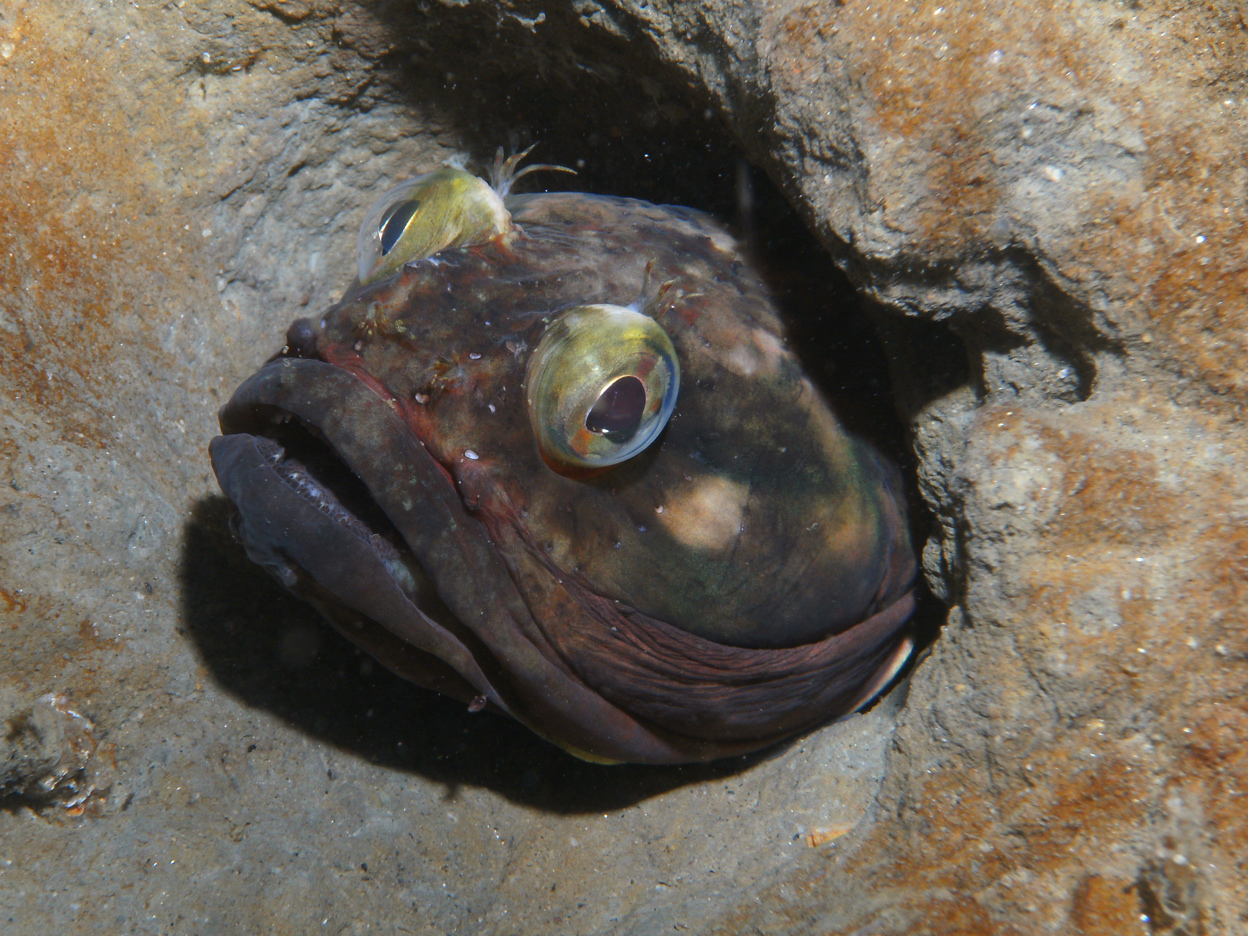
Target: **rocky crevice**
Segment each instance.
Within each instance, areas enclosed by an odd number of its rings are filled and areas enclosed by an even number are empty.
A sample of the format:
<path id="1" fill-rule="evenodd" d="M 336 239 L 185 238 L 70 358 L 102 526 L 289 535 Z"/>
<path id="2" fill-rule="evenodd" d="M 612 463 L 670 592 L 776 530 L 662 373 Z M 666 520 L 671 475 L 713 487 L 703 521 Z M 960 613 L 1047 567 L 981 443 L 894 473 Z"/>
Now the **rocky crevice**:
<path id="1" fill-rule="evenodd" d="M 163 819 L 208 801 L 228 804 L 229 825 L 186 819 L 206 867 L 288 867 L 367 921 L 369 905 L 348 875 L 384 876 L 386 913 L 428 912 L 431 930 L 646 932 L 676 922 L 694 932 L 1234 933 L 1248 904 L 1244 679 L 1243 393 L 1245 140 L 1239 113 L 1246 34 L 1233 11 L 1087 2 L 1040 12 L 1007 5 L 578 3 L 559 10 L 526 3 L 420 4 L 306 0 L 214 1 L 78 11 L 0 3 L 0 130 L 20 146 L 8 172 L 0 337 L 4 371 L 2 633 L 14 699 L 68 690 L 116 740 L 118 773 L 95 797 L 99 848 L 135 835 L 158 863 L 191 865 Z M 877 746 L 832 727 L 766 762 L 717 768 L 691 779 L 626 772 L 602 800 L 599 777 L 545 758 L 516 737 L 435 709 L 423 756 L 373 719 L 381 704 L 422 705 L 351 664 L 324 661 L 316 621 L 231 563 L 202 453 L 218 404 L 301 313 L 328 305 L 350 278 L 356 220 L 379 189 L 460 153 L 482 159 L 541 140 L 540 159 L 574 165 L 579 188 L 691 204 L 737 220 L 741 153 L 765 171 L 858 291 L 835 294 L 875 322 L 918 492 L 933 520 L 923 573 L 949 618 L 908 682 L 870 716 Z M 451 845 L 349 856 L 314 830 L 331 822 L 387 830 L 369 849 L 419 830 Z M 35 869 L 86 895 L 102 878 L 49 869 L 74 846 L 48 826 L 10 839 Z M 300 846 L 285 847 L 280 772 L 316 814 Z M 753 843 L 748 861 L 729 844 L 690 850 L 712 815 Z M 609 887 L 567 855 L 590 840 L 619 872 Z M 331 879 L 297 861 L 302 847 L 342 865 Z M 115 120 L 75 137 L 83 101 Z M 481 767 L 460 749 L 460 733 L 499 755 Z M 675 866 L 697 866 L 695 893 L 682 894 Z M 299 884 L 280 884 L 282 906 L 301 907 Z M 466 839 L 464 815 L 498 836 Z M 585 809 L 558 810 L 579 783 Z M 246 648 L 279 664 L 256 670 Z M 782 817 L 800 801 L 801 828 Z M 241 925 L 273 926 L 258 910 Z"/>

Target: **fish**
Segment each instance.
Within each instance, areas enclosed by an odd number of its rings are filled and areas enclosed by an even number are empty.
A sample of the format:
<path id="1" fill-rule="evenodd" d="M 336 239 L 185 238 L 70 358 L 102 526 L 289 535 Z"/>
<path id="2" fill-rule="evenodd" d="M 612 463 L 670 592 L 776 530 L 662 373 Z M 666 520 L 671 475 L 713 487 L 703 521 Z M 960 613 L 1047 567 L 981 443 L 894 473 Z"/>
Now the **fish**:
<path id="1" fill-rule="evenodd" d="M 440 169 L 387 192 L 367 215 L 357 244 L 359 278 L 323 316 L 294 320 L 282 348 L 239 387 L 219 414 L 222 434 L 209 444 L 213 470 L 231 507 L 232 527 L 248 556 L 394 673 L 478 710 L 502 712 L 579 758 L 604 763 L 685 763 L 746 754 L 861 709 L 891 681 L 912 653 L 917 571 L 900 471 L 871 445 L 847 432 L 790 347 L 776 303 L 728 230 L 708 215 L 686 208 L 581 192 L 510 193 L 520 156 L 497 161 L 492 185 L 460 169 Z"/>

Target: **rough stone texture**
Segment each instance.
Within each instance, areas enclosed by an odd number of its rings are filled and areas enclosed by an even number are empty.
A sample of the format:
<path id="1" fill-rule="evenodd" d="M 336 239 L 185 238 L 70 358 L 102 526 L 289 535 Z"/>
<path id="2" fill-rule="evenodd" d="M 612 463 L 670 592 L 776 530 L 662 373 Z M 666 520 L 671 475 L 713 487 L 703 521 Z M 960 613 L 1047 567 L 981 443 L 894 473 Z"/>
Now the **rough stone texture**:
<path id="1" fill-rule="evenodd" d="M 66 697 L 50 694 L 30 704 L 9 686 L 0 686 L 0 720 L 5 738 L 0 761 L 0 796 L 38 807 L 58 806 L 80 816 L 95 793 L 106 791 L 107 782 L 99 783 L 108 773 L 97 768 L 87 769 L 98 749 L 91 722 L 74 709 Z"/>
<path id="2" fill-rule="evenodd" d="M 332 0 L 94 3 L 0 1 L 0 641 L 6 764 L 18 764 L 0 820 L 0 918 L 15 932 L 309 932 L 530 932 L 1231 934 L 1248 928 L 1248 737 L 1244 437 L 1246 102 L 1248 28 L 1234 4 L 801 3 L 379 4 Z M 456 153 L 543 136 L 542 158 L 580 164 L 584 187 L 731 209 L 732 152 L 723 127 L 772 176 L 875 307 L 934 533 L 923 556 L 929 584 L 950 606 L 947 623 L 905 686 L 870 713 L 761 758 L 687 770 L 601 769 L 571 761 L 510 725 L 425 696 L 381 675 L 245 563 L 228 540 L 203 453 L 221 400 L 274 348 L 291 317 L 326 305 L 351 276 L 355 224 L 380 187 Z M 28 786 L 63 761 L 12 725 L 73 717 L 36 707 L 48 692 L 95 723 L 70 763 L 89 800 L 32 798 Z"/>

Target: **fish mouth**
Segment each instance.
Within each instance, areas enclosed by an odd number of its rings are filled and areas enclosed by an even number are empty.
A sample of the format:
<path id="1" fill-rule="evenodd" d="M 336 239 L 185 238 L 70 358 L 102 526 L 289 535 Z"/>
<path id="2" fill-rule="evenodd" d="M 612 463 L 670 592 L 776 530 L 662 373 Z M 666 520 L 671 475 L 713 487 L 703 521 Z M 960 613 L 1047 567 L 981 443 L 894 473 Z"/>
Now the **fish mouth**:
<path id="1" fill-rule="evenodd" d="M 333 525 L 368 549 L 410 599 L 419 600 L 428 578 L 413 558 L 405 542 L 362 483 L 314 425 L 307 424 L 278 409 L 257 407 L 249 415 L 256 420 L 268 419 L 269 424 L 220 437 L 210 442 L 210 457 L 223 489 L 229 491 L 232 504 L 245 503 L 253 509 L 232 515 L 232 529 L 252 561 L 266 568 L 277 580 L 290 589 L 298 592 L 302 570 L 291 554 L 289 540 L 325 523 Z M 287 499 L 266 489 L 266 500 L 272 509 L 256 510 L 255 497 L 246 498 L 236 482 L 246 475 L 253 484 L 257 474 L 263 475 L 262 489 L 278 483 L 302 503 L 316 508 L 316 513 L 280 511 Z"/>
<path id="2" fill-rule="evenodd" d="M 209 452 L 216 477 L 231 506 L 231 529 L 249 556 L 289 590 L 315 606 L 339 631 L 401 677 L 482 708 L 488 702 L 506 711 L 489 677 L 474 664 L 466 675 L 446 661 L 445 652 L 458 662 L 490 659 L 446 605 L 407 539 L 374 495 L 369 477 L 397 446 L 394 436 L 404 428 L 377 408 L 389 409 L 384 400 L 347 372 L 319 360 L 278 357 L 242 385 L 219 414 L 223 435 L 210 441 Z"/>

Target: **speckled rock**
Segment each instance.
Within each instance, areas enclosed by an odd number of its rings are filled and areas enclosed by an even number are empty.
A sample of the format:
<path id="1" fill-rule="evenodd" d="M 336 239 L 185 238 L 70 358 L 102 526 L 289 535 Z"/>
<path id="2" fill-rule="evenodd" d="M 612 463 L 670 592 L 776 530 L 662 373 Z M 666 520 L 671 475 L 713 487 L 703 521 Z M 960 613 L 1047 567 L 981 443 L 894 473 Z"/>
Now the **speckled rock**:
<path id="1" fill-rule="evenodd" d="M 1248 36 L 1233 5 L 816 3 L 367 4 L 330 0 L 87 3 L 0 1 L 0 541 L 0 715 L 48 733 L 9 732 L 0 827 L 0 918 L 14 932 L 652 933 L 657 932 L 1236 934 L 1248 919 L 1248 736 L 1244 456 L 1246 123 L 1241 116 Z M 772 177 L 866 298 L 892 365 L 892 386 L 933 530 L 923 558 L 929 584 L 950 610 L 928 654 L 883 705 L 762 757 L 686 769 L 599 768 L 573 761 L 509 724 L 413 690 L 377 671 L 245 561 L 230 541 L 204 453 L 220 402 L 275 347 L 291 318 L 326 306 L 351 278 L 354 227 L 379 188 L 450 157 L 541 138 L 541 158 L 577 166 L 585 188 L 735 211 L 737 145 Z M 49 799 L 31 794 L 61 764 L 74 782 Z"/>

